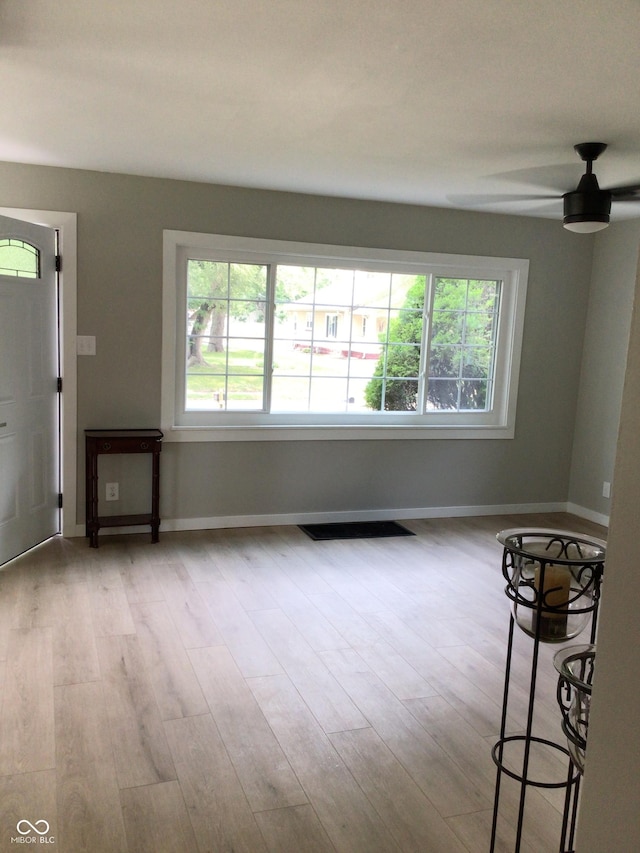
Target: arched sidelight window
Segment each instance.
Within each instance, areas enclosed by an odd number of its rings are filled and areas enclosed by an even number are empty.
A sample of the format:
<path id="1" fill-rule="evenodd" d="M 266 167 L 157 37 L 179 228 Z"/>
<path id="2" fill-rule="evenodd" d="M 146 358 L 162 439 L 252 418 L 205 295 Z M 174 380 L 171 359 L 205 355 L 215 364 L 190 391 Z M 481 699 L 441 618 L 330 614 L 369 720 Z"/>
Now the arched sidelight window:
<path id="1" fill-rule="evenodd" d="M 0 238 L 0 275 L 27 278 L 40 278 L 40 250 L 28 242 L 13 238 Z"/>

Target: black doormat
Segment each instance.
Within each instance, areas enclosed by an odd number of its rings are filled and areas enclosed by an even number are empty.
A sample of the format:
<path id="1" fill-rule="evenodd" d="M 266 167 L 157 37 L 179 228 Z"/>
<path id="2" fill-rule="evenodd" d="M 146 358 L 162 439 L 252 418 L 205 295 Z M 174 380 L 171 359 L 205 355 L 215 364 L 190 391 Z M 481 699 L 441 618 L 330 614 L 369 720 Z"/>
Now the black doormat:
<path id="1" fill-rule="evenodd" d="M 336 523 L 298 525 L 311 539 L 318 540 L 351 539 L 392 537 L 399 536 L 412 536 L 416 534 L 394 521 L 370 521 L 366 522 Z"/>

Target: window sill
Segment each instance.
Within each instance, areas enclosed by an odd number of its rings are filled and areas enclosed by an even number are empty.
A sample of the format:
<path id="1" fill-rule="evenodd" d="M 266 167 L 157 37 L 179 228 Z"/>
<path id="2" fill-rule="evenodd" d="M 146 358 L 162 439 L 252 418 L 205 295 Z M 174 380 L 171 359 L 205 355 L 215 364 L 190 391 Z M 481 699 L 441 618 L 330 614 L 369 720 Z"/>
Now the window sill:
<path id="1" fill-rule="evenodd" d="M 224 426 L 213 427 L 201 426 L 162 426 L 166 442 L 217 442 L 268 441 L 389 440 L 514 439 L 514 427 L 489 425 L 481 426 L 370 425 L 311 425 L 305 426 L 298 425 Z"/>

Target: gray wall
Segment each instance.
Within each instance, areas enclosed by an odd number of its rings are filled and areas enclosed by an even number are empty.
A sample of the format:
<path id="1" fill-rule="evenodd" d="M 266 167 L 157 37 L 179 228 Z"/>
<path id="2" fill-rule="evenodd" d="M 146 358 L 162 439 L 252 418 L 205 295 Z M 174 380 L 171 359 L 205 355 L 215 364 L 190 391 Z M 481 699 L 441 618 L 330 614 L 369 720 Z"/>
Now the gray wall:
<path id="1" fill-rule="evenodd" d="M 640 240 L 640 222 L 633 220 L 614 224 L 596 236 L 577 412 L 569 493 L 569 501 L 577 506 L 609 516 L 610 500 L 602 495 L 603 481 L 613 484 L 615 453 L 634 292 Z"/>
<path id="2" fill-rule="evenodd" d="M 112 174 L 0 163 L 1 202 L 6 206 L 74 211 L 78 213 L 78 335 L 97 335 L 98 356 L 78 359 L 78 431 L 91 427 L 153 426 L 159 424 L 161 328 L 162 230 L 177 229 L 281 239 L 439 252 L 530 258 L 529 286 L 515 440 L 344 441 L 187 444 L 166 444 L 163 454 L 162 517 L 176 519 L 265 514 L 563 502 L 568 498 L 573 435 L 590 282 L 594 237 L 568 233 L 555 221 L 253 190 Z M 83 455 L 78 448 L 78 522 L 83 520 Z M 121 471 L 122 510 L 126 509 L 126 495 L 136 491 Z"/>

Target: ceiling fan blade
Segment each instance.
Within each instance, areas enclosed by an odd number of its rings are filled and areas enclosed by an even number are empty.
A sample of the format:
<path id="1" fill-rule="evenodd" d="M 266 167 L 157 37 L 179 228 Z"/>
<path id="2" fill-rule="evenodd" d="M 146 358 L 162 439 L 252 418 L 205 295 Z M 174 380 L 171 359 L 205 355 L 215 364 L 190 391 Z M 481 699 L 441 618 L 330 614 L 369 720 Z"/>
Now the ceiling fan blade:
<path id="1" fill-rule="evenodd" d="M 470 206 L 478 206 L 495 204 L 500 203 L 517 203 L 529 201 L 546 201 L 553 200 L 557 201 L 561 200 L 562 196 L 557 194 L 553 195 L 528 195 L 506 194 L 493 194 L 481 195 L 451 195 L 447 196 L 449 201 Z"/>
<path id="2" fill-rule="evenodd" d="M 520 184 L 525 188 L 529 187 L 542 192 L 556 192 L 560 195 L 576 186 L 582 171 L 580 162 L 573 164 L 548 164 L 544 166 L 529 167 L 491 174 L 483 176 L 491 180 L 512 184 Z"/>
<path id="3" fill-rule="evenodd" d="M 609 188 L 608 190 L 611 194 L 613 201 L 635 201 L 640 202 L 640 184 L 633 185 L 622 187 Z"/>

